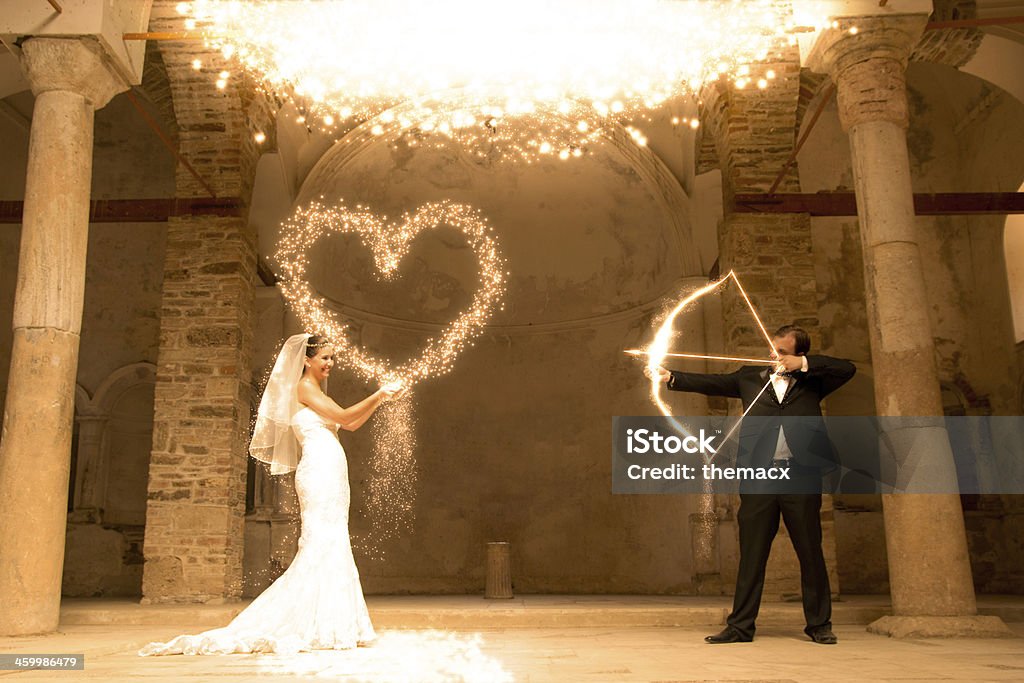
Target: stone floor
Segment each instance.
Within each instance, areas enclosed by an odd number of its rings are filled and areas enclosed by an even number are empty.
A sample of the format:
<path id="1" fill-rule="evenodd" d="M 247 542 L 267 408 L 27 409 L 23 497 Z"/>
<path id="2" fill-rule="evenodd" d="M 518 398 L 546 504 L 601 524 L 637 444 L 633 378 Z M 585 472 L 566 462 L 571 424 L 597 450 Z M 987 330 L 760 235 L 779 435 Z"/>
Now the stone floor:
<path id="1" fill-rule="evenodd" d="M 837 646 L 814 645 L 800 633 L 799 605 L 766 604 L 755 643 L 713 646 L 702 643 L 703 635 L 717 630 L 727 607 L 726 600 L 629 596 L 535 596 L 499 603 L 468 596 L 441 597 L 372 597 L 367 600 L 381 636 L 374 646 L 351 651 L 303 653 L 295 656 L 251 655 L 139 658 L 135 651 L 144 643 L 225 623 L 240 606 L 142 607 L 127 601 L 68 601 L 62 610 L 63 622 L 57 634 L 0 639 L 0 653 L 42 654 L 85 653 L 85 671 L 0 671 L 0 681 L 128 680 L 173 681 L 325 680 L 390 682 L 469 681 L 492 682 L 505 681 L 858 681 L 1024 681 L 1024 602 L 1020 598 L 986 599 L 982 611 L 1000 610 L 1009 620 L 1017 639 L 894 640 L 866 633 L 863 624 L 884 601 L 877 597 L 835 603 Z M 162 624 L 148 623 L 158 615 L 166 618 Z"/>

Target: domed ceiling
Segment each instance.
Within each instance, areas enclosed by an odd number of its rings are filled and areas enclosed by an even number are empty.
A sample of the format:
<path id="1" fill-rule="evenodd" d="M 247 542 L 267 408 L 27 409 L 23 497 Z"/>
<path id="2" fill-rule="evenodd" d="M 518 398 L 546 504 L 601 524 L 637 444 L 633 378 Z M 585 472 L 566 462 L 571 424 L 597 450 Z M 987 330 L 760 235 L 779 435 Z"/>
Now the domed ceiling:
<path id="1" fill-rule="evenodd" d="M 495 313 L 494 325 L 533 325 L 581 319 L 618 312 L 652 301 L 669 290 L 681 275 L 697 273 L 697 260 L 691 242 L 687 197 L 669 171 L 648 151 L 629 142 L 599 144 L 581 158 L 562 161 L 552 157 L 529 164 L 480 159 L 453 144 L 436 146 L 381 141 L 369 133 L 372 121 L 346 135 L 324 154 L 305 180 L 295 204 L 303 207 L 313 200 L 330 205 L 343 201 L 350 207 L 360 204 L 393 222 L 427 202 L 445 200 L 473 205 L 488 219 L 499 242 L 509 276 L 504 310 Z M 317 291 L 342 311 L 361 311 L 405 321 L 446 324 L 468 305 L 479 278 L 476 262 L 462 235 L 448 227 L 417 236 L 395 279 L 386 282 L 379 277 L 369 249 L 353 236 L 335 234 L 310 245 L 309 278 Z"/>

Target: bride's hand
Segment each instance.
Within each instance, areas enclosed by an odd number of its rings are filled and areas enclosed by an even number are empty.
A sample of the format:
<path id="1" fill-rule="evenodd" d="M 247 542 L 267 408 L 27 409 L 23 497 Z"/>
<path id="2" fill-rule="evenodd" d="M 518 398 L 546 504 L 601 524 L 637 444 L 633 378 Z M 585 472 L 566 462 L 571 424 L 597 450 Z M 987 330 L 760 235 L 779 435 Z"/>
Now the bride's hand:
<path id="1" fill-rule="evenodd" d="M 385 401 L 401 398 L 407 390 L 401 381 L 392 381 L 381 386 L 380 391 L 383 395 Z"/>

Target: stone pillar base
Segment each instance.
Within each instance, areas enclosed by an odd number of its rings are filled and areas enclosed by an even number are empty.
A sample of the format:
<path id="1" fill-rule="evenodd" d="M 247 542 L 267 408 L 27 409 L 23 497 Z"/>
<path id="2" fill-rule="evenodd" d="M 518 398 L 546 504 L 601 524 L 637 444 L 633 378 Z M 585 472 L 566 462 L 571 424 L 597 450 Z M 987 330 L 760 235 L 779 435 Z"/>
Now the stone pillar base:
<path id="1" fill-rule="evenodd" d="M 867 626 L 867 632 L 897 638 L 935 638 L 954 637 L 995 638 L 1016 637 L 1000 617 L 976 615 L 962 616 L 897 616 L 889 615 L 876 620 Z"/>

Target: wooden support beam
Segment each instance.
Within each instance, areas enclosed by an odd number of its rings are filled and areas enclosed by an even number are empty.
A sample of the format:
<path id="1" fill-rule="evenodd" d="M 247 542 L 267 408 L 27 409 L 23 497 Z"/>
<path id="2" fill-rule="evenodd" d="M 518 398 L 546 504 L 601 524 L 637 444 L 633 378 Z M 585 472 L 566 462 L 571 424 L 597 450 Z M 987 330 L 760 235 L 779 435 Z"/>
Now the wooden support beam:
<path id="1" fill-rule="evenodd" d="M 31 129 L 31 119 L 25 116 L 20 112 L 4 100 L 0 100 L 0 113 L 9 119 L 26 133 L 29 133 Z"/>
<path id="2" fill-rule="evenodd" d="M 49 3 L 58 14 L 61 14 L 63 10 L 60 4 L 55 0 L 48 0 Z"/>
<path id="3" fill-rule="evenodd" d="M 279 280 L 262 257 L 257 256 L 257 274 L 261 281 L 266 286 L 275 286 Z"/>
<path id="4" fill-rule="evenodd" d="M 931 22 L 926 25 L 925 30 L 965 28 L 988 26 L 998 26 L 1024 23 L 1024 16 L 1012 16 L 1010 17 L 997 17 L 965 19 Z"/>
<path id="5" fill-rule="evenodd" d="M 789 158 L 778 174 L 769 190 L 769 194 L 773 194 L 781 183 L 786 174 L 795 162 L 798 155 L 828 103 L 829 103 L 836 91 L 836 86 L 831 82 L 821 95 L 819 103 L 808 125 L 796 144 Z"/>
<path id="6" fill-rule="evenodd" d="M 243 204 L 240 198 L 232 198 L 148 199 L 110 200 L 97 200 L 90 203 L 90 223 L 166 222 L 170 217 L 195 216 L 210 216 L 239 217 L 243 215 Z M 0 224 L 15 224 L 22 222 L 23 201 L 0 201 Z"/>
<path id="7" fill-rule="evenodd" d="M 160 125 L 146 110 L 134 95 L 130 88 L 125 94 L 133 106 L 151 129 L 158 137 L 166 148 L 190 173 L 203 187 L 209 194 L 211 198 L 216 198 L 216 192 L 183 155 L 179 151 L 177 147 Z"/>
<path id="8" fill-rule="evenodd" d="M 734 198 L 733 211 L 739 213 L 805 213 L 815 216 L 857 216 L 856 197 L 853 192 L 822 192 L 810 194 L 789 193 L 771 194 L 737 194 Z M 1003 215 L 1024 213 L 1024 192 L 1009 192 L 1005 193 L 916 193 L 914 197 L 915 213 L 919 215 L 959 215 L 986 214 Z"/>
<path id="9" fill-rule="evenodd" d="M 90 223 L 116 222 L 166 222 L 169 218 L 192 215 L 242 216 L 244 207 L 240 198 L 222 198 L 97 200 L 90 203 Z M 735 194 L 733 210 L 738 213 L 807 213 L 813 216 L 857 216 L 856 200 L 853 192 L 823 192 L 819 193 Z M 918 193 L 914 195 L 916 215 L 960 215 L 983 214 L 1003 215 L 1024 213 L 1024 192 L 1008 193 Z M 0 223 L 21 223 L 23 201 L 0 201 Z"/>
<path id="10" fill-rule="evenodd" d="M 126 41 L 145 41 L 149 40 L 158 41 L 186 41 L 203 40 L 205 36 L 196 32 L 178 31 L 180 32 L 132 32 L 123 34 L 122 39 Z"/>
<path id="11" fill-rule="evenodd" d="M 926 25 L 926 30 L 950 29 L 1005 25 L 1024 23 L 1024 16 L 1013 16 L 1009 17 L 998 17 L 963 19 L 931 22 Z M 175 32 L 130 32 L 122 34 L 122 39 L 126 41 L 187 41 L 204 40 L 204 36 L 200 32 L 192 31 L 179 31 Z M 55 0 L 48 1 L 59 11 L 59 6 Z M 880 6 L 885 6 L 887 1 L 880 1 Z"/>

